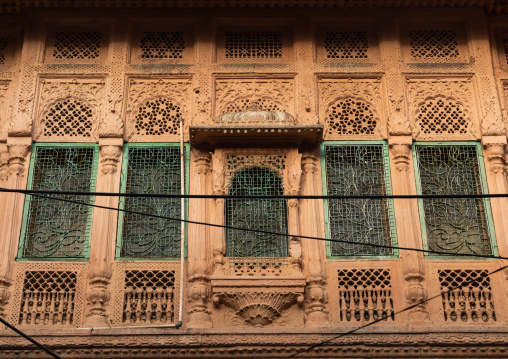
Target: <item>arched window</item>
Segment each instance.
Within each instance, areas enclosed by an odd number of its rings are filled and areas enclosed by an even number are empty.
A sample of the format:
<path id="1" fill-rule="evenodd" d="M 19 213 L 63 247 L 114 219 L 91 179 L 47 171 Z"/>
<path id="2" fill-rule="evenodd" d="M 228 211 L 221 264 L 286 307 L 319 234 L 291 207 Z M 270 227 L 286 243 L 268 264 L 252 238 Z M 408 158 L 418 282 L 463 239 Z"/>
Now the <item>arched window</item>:
<path id="1" fill-rule="evenodd" d="M 370 135 L 374 134 L 375 129 L 377 125 L 377 117 L 369 104 L 363 101 L 350 98 L 346 98 L 340 100 L 335 103 L 328 109 L 326 119 L 326 130 L 329 135 Z"/>
<path id="2" fill-rule="evenodd" d="M 226 225 L 246 229 L 252 229 L 287 234 L 287 205 L 284 199 L 243 199 L 227 198 L 225 206 Z M 258 233 L 241 230 L 226 229 L 226 257 L 288 257 L 288 237 L 279 235 Z M 234 196 L 265 195 L 284 195 L 282 180 L 277 173 L 264 168 L 253 167 L 238 172 L 232 179 L 228 195 Z"/>
<path id="3" fill-rule="evenodd" d="M 58 102 L 49 109 L 43 120 L 43 136 L 50 137 L 67 137 L 76 138 L 83 137 L 88 138 L 92 137 L 93 117 L 93 110 L 84 103 L 74 99 L 70 98 Z"/>

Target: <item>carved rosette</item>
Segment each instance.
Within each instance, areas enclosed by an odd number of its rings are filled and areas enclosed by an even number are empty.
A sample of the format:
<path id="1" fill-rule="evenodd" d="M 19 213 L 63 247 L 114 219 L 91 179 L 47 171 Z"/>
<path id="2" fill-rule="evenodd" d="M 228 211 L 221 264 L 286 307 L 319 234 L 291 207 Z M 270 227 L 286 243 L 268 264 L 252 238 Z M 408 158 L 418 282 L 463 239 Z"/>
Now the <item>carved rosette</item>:
<path id="1" fill-rule="evenodd" d="M 319 81 L 319 93 L 320 111 L 319 115 L 321 123 L 324 123 L 325 127 L 324 135 L 327 140 L 350 138 L 356 139 L 360 138 L 369 139 L 382 139 L 386 138 L 386 124 L 382 115 L 383 103 L 381 93 L 381 83 L 380 79 L 323 79 Z M 373 116 L 372 121 L 375 122 L 375 128 L 372 134 L 357 133 L 353 134 L 344 134 L 346 133 L 336 134 L 330 127 L 329 119 L 333 108 L 342 100 L 350 100 L 367 105 L 372 112 Z"/>
<path id="2" fill-rule="evenodd" d="M 220 79 L 216 81 L 215 88 L 216 99 L 215 108 L 216 117 L 220 116 L 227 113 L 244 111 L 248 105 L 255 101 L 259 103 L 264 110 L 279 111 L 290 113 L 294 113 L 294 79 L 274 79 L 270 80 L 260 79 Z"/>
<path id="3" fill-rule="evenodd" d="M 303 296 L 301 293 L 259 292 L 228 292 L 214 295 L 214 304 L 222 303 L 234 309 L 237 315 L 241 316 L 247 323 L 255 327 L 262 327 L 272 323 L 276 318 L 280 317 L 283 311 L 296 303 L 300 306 L 303 302 Z"/>
<path id="4" fill-rule="evenodd" d="M 123 97 L 110 95 L 108 98 L 108 109 L 104 118 L 100 123 L 99 134 L 100 138 L 112 138 L 123 137 L 124 131 L 124 124 L 121 113 L 122 103 Z"/>
<path id="5" fill-rule="evenodd" d="M 7 147 L 8 145 L 9 158 L 8 162 L 9 168 L 9 174 L 13 174 L 20 177 L 24 176 L 26 171 L 25 164 L 27 157 L 30 152 L 31 148 L 31 138 L 25 138 L 25 140 L 12 142 L 12 143 L 8 142 Z"/>
<path id="6" fill-rule="evenodd" d="M 421 140 L 446 140 L 469 139 L 475 139 L 479 138 L 477 121 L 474 115 L 475 111 L 473 97 L 472 78 L 468 77 L 463 77 L 459 78 L 406 78 L 406 85 L 409 107 L 409 116 L 413 133 L 413 138 Z M 451 118 L 440 118 L 438 112 L 421 114 L 422 108 L 429 112 L 433 110 L 426 105 L 442 101 L 446 103 L 452 103 L 459 107 L 463 112 L 455 114 L 454 118 L 459 116 L 464 118 L 464 124 L 458 122 L 443 132 L 430 133 L 428 128 L 425 132 L 422 128 L 422 123 L 417 119 L 427 116 L 434 116 L 434 122 L 439 121 L 449 123 Z M 426 127 L 433 129 L 434 125 L 431 124 Z M 450 112 L 443 108 L 443 112 Z"/>
<path id="7" fill-rule="evenodd" d="M 136 118 L 147 101 L 159 99 L 161 98 L 169 101 L 179 108 L 182 116 L 187 125 L 191 118 L 191 110 L 188 106 L 190 97 L 191 82 L 190 79 L 160 79 L 156 80 L 140 79 L 130 79 L 128 88 L 128 92 L 126 116 L 126 139 L 136 139 L 144 141 L 151 138 L 153 139 L 170 138 L 177 139 L 178 135 L 171 134 L 155 135 L 146 134 L 138 135 L 135 126 L 136 122 Z M 206 107 L 206 104 L 199 104 L 201 108 Z"/>
<path id="8" fill-rule="evenodd" d="M 106 175 L 112 175 L 117 172 L 121 154 L 122 154 L 122 146 L 114 145 L 100 145 L 101 161 L 101 172 Z"/>
<path id="9" fill-rule="evenodd" d="M 38 110 L 35 123 L 34 134 L 34 139 L 38 140 L 43 137 L 46 141 L 53 139 L 59 142 L 63 140 L 71 140 L 71 142 L 97 140 L 98 125 L 102 120 L 102 116 L 105 93 L 105 82 L 101 79 L 66 79 L 62 80 L 54 79 L 41 79 L 41 90 L 38 105 Z M 53 136 L 43 133 L 44 121 L 54 105 L 68 99 L 73 99 L 83 103 L 91 109 L 93 114 L 93 123 L 90 132 L 91 136 L 81 138 L 77 136 L 66 138 L 57 135 Z"/>

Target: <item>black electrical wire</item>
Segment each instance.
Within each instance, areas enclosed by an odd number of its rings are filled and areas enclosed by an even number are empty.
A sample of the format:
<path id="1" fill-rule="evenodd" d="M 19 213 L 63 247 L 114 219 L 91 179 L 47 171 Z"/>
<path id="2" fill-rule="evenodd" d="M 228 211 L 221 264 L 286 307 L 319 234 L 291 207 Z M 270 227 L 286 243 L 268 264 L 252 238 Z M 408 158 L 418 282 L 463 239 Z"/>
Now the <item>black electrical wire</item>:
<path id="1" fill-rule="evenodd" d="M 261 230 L 242 228 L 224 225 L 188 220 L 179 218 L 175 218 L 163 216 L 140 212 L 88 203 L 61 198 L 45 196 L 36 194 L 30 194 L 30 195 L 42 198 L 55 200 L 82 205 L 98 208 L 124 212 L 127 213 L 175 221 L 182 221 L 186 223 L 228 229 L 252 232 L 256 233 L 290 237 L 296 237 L 300 238 L 334 242 L 340 243 L 364 245 L 379 248 L 403 250 L 413 251 L 432 254 L 454 256 L 481 258 L 490 259 L 508 259 L 508 257 L 485 255 L 470 253 L 456 253 L 442 252 L 429 249 L 423 249 L 395 246 L 390 246 L 364 242 L 350 241 L 335 239 L 330 239 L 318 237 L 299 235 L 294 235 Z M 60 192 L 52 192 L 56 193 L 60 194 Z"/>
<path id="2" fill-rule="evenodd" d="M 442 199 L 470 199 L 493 198 L 508 198 L 508 194 L 460 194 L 428 195 L 269 195 L 271 196 L 262 195 L 193 195 L 150 193 L 125 193 L 103 192 L 90 192 L 35 190 L 9 189 L 0 187 L 0 192 L 16 193 L 37 195 L 38 194 L 54 194 L 78 196 L 95 196 L 118 197 L 139 197 L 158 198 L 215 199 L 433 199 L 437 198 Z"/>
<path id="3" fill-rule="evenodd" d="M 385 318 L 383 317 L 378 319 L 356 328 L 345 333 L 342 333 L 336 336 L 316 344 L 310 346 L 304 349 L 299 350 L 298 352 L 291 355 L 285 358 L 293 358 L 297 356 L 302 353 L 307 352 L 316 348 L 324 345 L 333 341 L 337 339 L 354 333 L 360 330 L 385 320 Z M 446 291 L 442 291 L 438 294 L 425 300 L 419 302 L 403 309 L 399 311 L 393 313 L 394 316 L 404 312 L 411 309 L 415 308 L 429 301 L 460 288 L 480 280 L 484 278 L 475 278 L 449 289 Z M 487 274 L 487 276 L 497 273 L 507 268 L 508 268 L 508 265 L 497 269 Z"/>
<path id="4" fill-rule="evenodd" d="M 0 316 L 0 322 L 7 326 L 7 327 L 15 332 L 32 343 L 52 356 L 57 359 L 62 359 L 61 357 L 35 340 L 12 325 L 6 321 Z"/>

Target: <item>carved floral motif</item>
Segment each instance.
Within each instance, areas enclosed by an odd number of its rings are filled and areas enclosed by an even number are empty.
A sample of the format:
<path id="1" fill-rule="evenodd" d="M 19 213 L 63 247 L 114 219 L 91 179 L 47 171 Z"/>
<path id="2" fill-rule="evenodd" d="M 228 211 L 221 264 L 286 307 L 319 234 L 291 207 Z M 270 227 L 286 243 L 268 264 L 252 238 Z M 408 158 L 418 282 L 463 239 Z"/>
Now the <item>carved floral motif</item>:
<path id="1" fill-rule="evenodd" d="M 149 80 L 143 80 L 131 79 L 129 84 L 126 115 L 127 127 L 126 139 L 135 139 L 139 130 L 136 129 L 136 120 L 140 114 L 145 104 L 149 102 L 151 103 L 160 99 L 164 102 L 163 106 L 169 106 L 183 117 L 183 119 L 189 121 L 191 112 L 189 107 L 190 89 L 191 83 L 189 79 L 167 80 L 169 79 Z M 158 131 L 151 131 L 159 134 L 150 134 L 149 131 L 141 137 L 145 141 L 151 137 L 159 138 L 161 134 L 168 136 L 174 135 L 174 131 L 164 130 Z M 200 104 L 201 108 L 205 105 Z"/>
<path id="2" fill-rule="evenodd" d="M 275 79 L 271 80 L 257 79 L 222 79 L 216 81 L 216 86 L 215 90 L 216 94 L 215 113 L 216 117 L 226 113 L 244 111 L 253 101 L 257 101 L 264 110 L 277 111 L 284 111 L 290 113 L 294 113 L 294 81 L 290 79 Z"/>
<path id="3" fill-rule="evenodd" d="M 0 81 L 0 140 L 5 140 L 7 138 L 7 134 L 9 121 L 7 116 L 9 112 L 7 108 L 8 103 L 7 98 L 9 86 L 9 82 L 5 81 Z"/>
<path id="4" fill-rule="evenodd" d="M 322 79 L 319 83 L 320 118 L 325 124 L 325 139 L 336 139 L 339 134 L 341 138 L 349 136 L 358 139 L 359 137 L 368 139 L 377 138 L 386 138 L 386 124 L 382 114 L 382 110 L 381 81 L 378 79 Z M 349 120 L 345 123 L 342 116 L 347 116 Z"/>
<path id="5" fill-rule="evenodd" d="M 104 98 L 105 84 L 103 80 L 67 80 L 42 80 L 39 101 L 39 109 L 37 113 L 34 132 L 34 139 L 44 138 L 46 140 L 54 139 L 60 141 L 70 140 L 73 142 L 86 140 L 87 141 L 97 139 L 97 134 L 98 124 L 101 120 Z M 75 123 L 70 123 L 62 119 L 62 122 L 54 120 L 51 114 L 55 107 L 61 107 L 70 112 L 75 104 L 83 104 L 84 108 L 91 110 L 91 115 L 92 125 L 90 129 L 80 130 L 74 133 L 74 126 L 82 121 L 78 118 Z M 52 118 L 52 131 L 44 131 L 44 128 L 49 118 Z M 74 102 L 71 104 L 66 104 L 70 100 Z"/>
<path id="6" fill-rule="evenodd" d="M 472 78 L 465 78 L 443 79 L 439 78 L 431 79 L 406 79 L 407 85 L 408 100 L 410 105 L 409 116 L 413 132 L 413 138 L 434 140 L 469 139 L 476 139 L 478 135 L 478 127 L 476 118 L 474 114 L 475 109 L 473 103 Z"/>

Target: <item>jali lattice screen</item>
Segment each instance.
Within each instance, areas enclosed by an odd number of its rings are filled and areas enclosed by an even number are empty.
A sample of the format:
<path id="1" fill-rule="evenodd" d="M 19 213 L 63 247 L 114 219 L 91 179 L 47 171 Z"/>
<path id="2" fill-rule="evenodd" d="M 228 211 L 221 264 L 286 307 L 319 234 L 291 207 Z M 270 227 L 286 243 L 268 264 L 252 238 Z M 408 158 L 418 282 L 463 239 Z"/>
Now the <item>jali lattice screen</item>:
<path id="1" fill-rule="evenodd" d="M 6 60 L 6 56 L 5 51 L 7 47 L 7 38 L 0 38 L 0 65 L 1 65 L 5 64 Z"/>
<path id="2" fill-rule="evenodd" d="M 39 196 L 33 195 L 26 197 L 22 233 L 22 241 L 19 255 L 23 258 L 86 258 L 88 254 L 88 245 L 90 233 L 92 208 L 87 205 L 61 201 L 59 199 L 89 203 L 93 203 L 93 197 L 88 196 L 48 194 Z M 38 190 L 84 192 L 94 191 L 97 163 L 97 150 L 95 145 L 82 145 L 78 146 L 64 145 L 49 145 L 35 144 L 33 151 L 28 184 L 28 189 Z"/>
<path id="3" fill-rule="evenodd" d="M 145 193 L 180 194 L 181 188 L 180 170 L 181 166 L 179 146 L 174 146 L 127 145 L 124 161 L 124 172 L 122 180 L 122 191 L 129 193 Z M 142 258 L 157 258 L 180 257 L 180 250 L 181 230 L 179 221 L 145 216 L 145 215 L 121 212 L 119 217 L 118 246 L 117 255 L 121 257 Z M 121 200 L 121 208 L 131 211 L 172 218 L 180 218 L 181 208 L 180 199 L 172 198 L 148 197 L 126 197 Z"/>
<path id="4" fill-rule="evenodd" d="M 375 247 L 367 244 L 384 245 L 392 246 L 395 241 L 393 214 L 393 205 L 390 199 L 329 199 L 325 202 L 328 209 L 329 238 L 345 241 L 347 243 L 330 242 L 330 256 L 377 255 L 393 255 L 392 249 Z M 326 194 L 331 195 L 379 195 L 390 194 L 389 169 L 387 161 L 388 156 L 386 146 L 382 144 L 360 144 L 356 145 L 338 144 L 327 144 L 323 145 L 326 175 Z"/>
<path id="5" fill-rule="evenodd" d="M 100 54 L 101 40 L 102 36 L 101 32 L 91 31 L 78 32 L 74 31 L 60 31 L 55 34 L 54 45 L 52 56 L 56 59 L 67 59 L 71 60 L 86 59 L 97 59 Z"/>
<path id="6" fill-rule="evenodd" d="M 240 59 L 244 58 L 263 59 L 275 59 L 283 57 L 283 46 L 282 31 L 227 31 L 225 34 L 225 59 Z"/>
<path id="7" fill-rule="evenodd" d="M 409 31 L 409 45 L 412 58 L 435 59 L 457 58 L 459 55 L 459 47 L 456 30 L 417 30 L 413 31 Z"/>
<path id="8" fill-rule="evenodd" d="M 357 32 L 326 32 L 324 42 L 326 53 L 326 58 L 331 59 L 362 59 L 368 57 L 369 44 L 366 32 L 359 31 Z"/>
<path id="9" fill-rule="evenodd" d="M 141 57 L 144 59 L 181 59 L 183 56 L 183 52 L 185 48 L 185 44 L 184 33 L 181 31 L 170 32 L 152 31 L 146 31 L 142 33 L 140 41 Z"/>
<path id="10" fill-rule="evenodd" d="M 423 214 L 424 232 L 429 249 L 452 254 L 471 253 L 486 255 L 492 254 L 491 237 L 488 218 L 488 200 L 480 198 L 427 198 L 419 200 L 420 206 L 420 213 Z M 415 145 L 415 159 L 417 166 L 419 184 L 421 193 L 425 195 L 461 195 L 466 196 L 484 193 L 484 185 L 480 170 L 477 145 L 422 145 Z"/>

